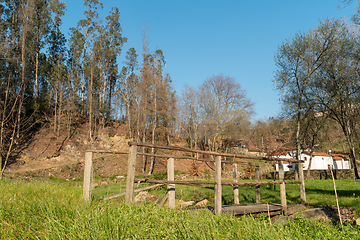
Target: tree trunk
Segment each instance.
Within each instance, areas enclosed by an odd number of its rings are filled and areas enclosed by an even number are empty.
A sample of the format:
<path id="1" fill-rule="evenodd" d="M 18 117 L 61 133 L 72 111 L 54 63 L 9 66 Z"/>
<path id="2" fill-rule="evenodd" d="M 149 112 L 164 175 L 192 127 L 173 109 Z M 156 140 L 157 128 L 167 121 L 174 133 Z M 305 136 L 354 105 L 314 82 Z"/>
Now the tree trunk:
<path id="1" fill-rule="evenodd" d="M 312 161 L 313 155 L 313 149 L 311 149 L 309 162 L 308 171 L 307 169 L 307 174 L 306 178 L 309 179 L 310 179 L 310 174 Z"/>
<path id="2" fill-rule="evenodd" d="M 359 179 L 359 176 L 357 168 L 356 158 L 354 144 L 352 139 L 350 135 L 350 129 L 348 125 L 347 127 L 343 128 L 345 136 L 349 146 L 350 152 L 350 157 L 354 170 L 355 178 L 358 179 Z"/>
<path id="3" fill-rule="evenodd" d="M 57 135 L 57 140 L 60 137 L 61 123 L 62 106 L 62 97 L 63 93 L 62 92 L 62 88 L 61 83 L 59 83 L 60 87 L 59 88 L 59 105 L 58 120 Z"/>
<path id="4" fill-rule="evenodd" d="M 40 53 L 36 52 L 36 62 L 35 75 L 35 79 L 34 94 L 35 101 L 37 101 L 38 89 L 38 72 L 39 58 L 39 54 Z"/>
<path id="5" fill-rule="evenodd" d="M 58 90 L 56 85 L 55 87 L 55 96 L 54 111 L 54 133 L 56 133 L 57 123 L 57 107 L 58 101 L 57 103 L 58 99 Z"/>
<path id="6" fill-rule="evenodd" d="M 152 144 L 155 144 L 155 133 L 157 121 L 157 87 L 155 83 L 154 101 L 154 119 L 152 131 Z M 149 174 L 150 175 L 152 174 L 154 170 L 155 158 L 154 156 L 151 156 L 151 161 L 150 165 Z M 153 148 L 151 148 L 151 154 L 154 154 L 155 149 Z"/>
<path id="7" fill-rule="evenodd" d="M 296 139 L 296 149 L 297 147 L 296 155 L 296 159 L 299 160 L 300 160 L 301 149 L 300 140 L 300 130 L 301 124 L 300 126 L 301 112 L 301 108 L 299 105 L 298 109 L 297 120 Z M 295 175 L 295 179 L 298 179 L 298 170 L 297 166 L 299 166 L 296 164 L 294 175 Z"/>
<path id="8" fill-rule="evenodd" d="M 22 106 L 24 98 L 25 86 L 25 76 L 26 62 L 25 58 L 26 50 L 26 44 L 25 42 L 28 29 L 29 11 L 29 5 L 30 1 L 28 0 L 26 3 L 26 7 L 23 13 L 24 14 L 23 19 L 24 22 L 22 34 L 21 53 L 21 62 L 22 66 L 21 83 L 19 91 L 20 93 L 19 110 L 18 108 L 17 125 L 16 143 L 18 146 L 19 142 L 20 134 L 21 116 Z"/>
<path id="9" fill-rule="evenodd" d="M 93 106 L 92 107 L 93 101 L 92 97 L 93 91 L 93 87 L 94 63 L 94 52 L 93 50 L 91 61 L 90 81 L 89 92 L 89 136 L 91 144 L 92 146 L 93 142 L 93 137 L 92 128 L 93 128 L 92 124 Z"/>

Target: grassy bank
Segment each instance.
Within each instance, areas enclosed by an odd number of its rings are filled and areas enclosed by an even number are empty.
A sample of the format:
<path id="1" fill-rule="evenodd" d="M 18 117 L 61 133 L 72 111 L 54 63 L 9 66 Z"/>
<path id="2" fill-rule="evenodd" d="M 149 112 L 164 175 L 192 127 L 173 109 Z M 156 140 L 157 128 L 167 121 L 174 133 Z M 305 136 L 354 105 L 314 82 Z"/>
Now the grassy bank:
<path id="1" fill-rule="evenodd" d="M 255 219 L 251 217 L 236 218 L 229 216 L 216 216 L 209 212 L 192 212 L 180 210 L 171 210 L 155 207 L 149 204 L 143 205 L 126 205 L 119 201 L 102 202 L 94 201 L 90 204 L 84 204 L 82 200 L 82 189 L 65 183 L 39 182 L 20 182 L 0 181 L 0 239 L 302 239 L 306 238 L 317 239 L 358 239 L 360 228 L 355 226 L 346 226 L 344 235 L 338 228 L 330 223 L 304 221 L 300 218 L 283 226 L 271 225 L 266 217 Z"/>

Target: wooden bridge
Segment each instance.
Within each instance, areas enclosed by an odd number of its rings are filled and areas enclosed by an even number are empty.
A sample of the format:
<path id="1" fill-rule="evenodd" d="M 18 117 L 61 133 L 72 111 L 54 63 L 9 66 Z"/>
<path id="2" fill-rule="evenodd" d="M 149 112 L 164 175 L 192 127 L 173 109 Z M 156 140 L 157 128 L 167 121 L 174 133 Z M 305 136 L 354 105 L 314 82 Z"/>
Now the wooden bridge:
<path id="1" fill-rule="evenodd" d="M 93 150 L 88 150 L 85 155 L 84 183 L 83 188 L 83 196 L 85 201 L 91 201 L 91 191 L 92 157 L 93 153 L 128 154 L 128 163 L 125 202 L 129 204 L 134 202 L 135 183 L 146 182 L 160 184 L 167 184 L 168 188 L 167 196 L 168 198 L 168 207 L 171 209 L 175 208 L 175 184 L 189 185 L 214 189 L 215 195 L 215 200 L 214 213 L 218 214 L 222 212 L 241 212 L 252 211 L 256 208 L 264 209 L 264 204 L 260 204 L 260 185 L 267 184 L 280 184 L 280 194 L 281 204 L 271 204 L 271 209 L 276 209 L 280 208 L 282 212 L 286 214 L 287 210 L 286 191 L 285 184 L 300 184 L 300 196 L 302 204 L 306 204 L 306 200 L 303 169 L 303 161 L 292 159 L 280 159 L 265 157 L 249 156 L 237 154 L 222 153 L 198 150 L 174 146 L 167 146 L 151 144 L 147 143 L 129 142 L 129 151 Z M 215 163 L 215 182 L 193 181 L 186 181 L 174 180 L 174 159 L 190 159 L 203 162 L 211 162 Z M 144 155 L 167 159 L 167 168 L 168 180 L 141 179 L 135 179 L 135 168 L 137 155 Z M 266 161 L 279 161 L 279 181 L 260 181 L 259 166 L 253 163 L 239 160 L 237 159 L 254 159 Z M 244 185 L 256 185 L 256 201 L 258 204 L 252 205 L 241 205 L 245 207 L 240 207 L 239 202 L 239 196 L 238 187 Z M 255 166 L 255 181 L 242 182 L 238 182 L 237 164 Z M 298 165 L 299 181 L 285 182 L 284 175 L 283 160 L 296 163 Z M 159 149 L 168 150 L 172 152 L 176 151 L 184 153 L 195 153 L 197 157 L 195 157 L 184 154 L 180 156 L 161 154 L 154 154 L 138 152 L 138 147 Z M 222 206 L 222 186 L 229 185 L 233 187 L 234 195 L 234 204 L 238 206 Z M 233 182 L 223 182 L 221 179 L 222 163 L 233 164 Z M 198 158 L 199 154 L 203 154 L 203 156 L 212 156 L 215 158 Z M 117 196 L 124 195 L 119 193 Z"/>

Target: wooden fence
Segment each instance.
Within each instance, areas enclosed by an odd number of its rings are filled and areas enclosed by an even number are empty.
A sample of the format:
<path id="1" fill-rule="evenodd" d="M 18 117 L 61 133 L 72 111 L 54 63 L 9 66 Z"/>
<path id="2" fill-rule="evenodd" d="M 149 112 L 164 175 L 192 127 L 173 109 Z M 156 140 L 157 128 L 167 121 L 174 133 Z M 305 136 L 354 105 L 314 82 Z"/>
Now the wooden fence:
<path id="1" fill-rule="evenodd" d="M 256 202 L 260 203 L 260 185 L 269 184 L 280 184 L 280 194 L 282 210 L 286 215 L 287 205 L 285 184 L 300 184 L 300 193 L 301 203 L 305 205 L 306 201 L 303 168 L 303 161 L 293 159 L 277 159 L 266 157 L 249 156 L 237 154 L 222 153 L 198 150 L 173 146 L 167 146 L 151 144 L 147 143 L 129 142 L 129 151 L 93 150 L 88 150 L 85 155 L 84 183 L 83 188 L 83 197 L 85 201 L 91 201 L 91 195 L 92 153 L 128 154 L 128 163 L 126 187 L 126 193 L 120 194 L 106 198 L 109 199 L 123 195 L 125 195 L 125 203 L 133 203 L 134 199 L 134 193 L 140 190 L 146 190 L 152 188 L 152 186 L 135 190 L 135 183 L 143 182 L 156 183 L 156 186 L 167 184 L 168 190 L 168 207 L 172 209 L 175 208 L 175 184 L 189 185 L 214 189 L 215 195 L 215 207 L 214 205 L 215 214 L 220 214 L 222 206 L 222 186 L 229 185 L 233 187 L 234 195 L 234 204 L 239 204 L 239 193 L 238 186 L 247 185 L 256 185 Z M 215 182 L 193 181 L 186 181 L 174 180 L 174 159 L 192 159 L 198 161 L 215 163 Z M 143 179 L 135 179 L 135 168 L 137 155 L 144 155 L 167 159 L 167 168 L 168 180 Z M 237 159 L 254 159 L 268 161 L 279 161 L 279 181 L 260 181 L 259 166 L 253 163 L 236 160 Z M 142 153 L 137 151 L 137 147 L 144 147 L 191 153 L 203 154 L 203 156 L 214 156 L 214 159 L 210 158 L 201 158 L 185 155 L 178 156 L 174 155 L 156 154 Z M 285 182 L 284 177 L 283 160 L 290 162 L 294 162 L 298 164 L 299 177 L 299 181 Z M 253 166 L 255 167 L 255 181 L 242 182 L 238 182 L 237 169 L 238 164 Z M 221 179 L 222 168 L 221 167 L 222 163 L 233 164 L 233 182 L 222 182 Z"/>

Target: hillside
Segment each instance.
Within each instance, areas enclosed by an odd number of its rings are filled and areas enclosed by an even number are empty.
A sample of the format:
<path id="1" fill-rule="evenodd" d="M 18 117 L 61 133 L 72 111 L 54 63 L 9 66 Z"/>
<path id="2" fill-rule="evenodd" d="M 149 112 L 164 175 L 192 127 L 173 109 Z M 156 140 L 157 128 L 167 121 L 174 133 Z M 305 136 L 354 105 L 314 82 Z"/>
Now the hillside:
<path id="1" fill-rule="evenodd" d="M 115 126 L 100 130 L 92 146 L 88 139 L 88 125 L 84 124 L 74 130 L 74 132 L 68 137 L 66 131 L 62 131 L 58 138 L 52 129 L 44 127 L 37 132 L 30 142 L 14 161 L 10 162 L 5 171 L 6 175 L 12 178 L 22 177 L 32 171 L 31 175 L 50 176 L 55 174 L 59 177 L 68 178 L 72 178 L 77 177 L 82 172 L 83 162 L 86 149 L 109 149 L 121 151 L 126 151 L 128 139 L 126 139 L 122 125 Z M 122 164 L 115 159 L 113 161 L 100 163 L 102 170 L 98 173 L 107 175 L 114 174 L 116 170 L 119 170 L 118 174 L 124 174 L 124 170 L 120 168 L 112 168 L 114 166 Z"/>
<path id="2" fill-rule="evenodd" d="M 30 179 L 48 177 L 52 176 L 65 179 L 81 179 L 83 173 L 85 153 L 87 149 L 95 149 L 121 151 L 128 151 L 128 139 L 126 136 L 126 131 L 123 125 L 116 125 L 99 130 L 92 147 L 88 139 L 88 124 L 83 124 L 75 129 L 73 133 L 68 137 L 66 131 L 62 131 L 58 138 L 51 128 L 43 128 L 38 131 L 31 140 L 29 144 L 20 153 L 17 158 L 6 167 L 4 177 L 12 179 Z M 107 179 L 119 175 L 125 175 L 127 170 L 127 155 L 105 154 L 93 154 L 93 164 L 94 175 Z M 200 176 L 206 178 L 211 177 L 213 173 L 213 168 L 211 164 L 199 163 L 194 164 L 192 160 L 180 159 L 175 160 L 175 170 L 184 177 L 196 177 Z M 155 162 L 154 172 L 166 170 L 166 159 L 161 159 L 157 158 Z M 172 145 L 186 147 L 185 140 L 171 138 Z M 142 169 L 142 163 L 143 159 L 139 155 L 136 168 L 137 174 L 143 174 Z M 224 173 L 224 177 L 232 178 L 231 165 L 225 167 L 230 172 Z M 252 173 L 251 169 L 242 169 L 238 166 L 239 171 L 243 171 L 247 175 Z M 147 173 L 150 163 L 150 156 L 148 160 Z M 163 152 L 159 149 L 157 153 Z M 180 153 L 174 152 L 175 155 Z"/>

